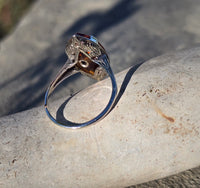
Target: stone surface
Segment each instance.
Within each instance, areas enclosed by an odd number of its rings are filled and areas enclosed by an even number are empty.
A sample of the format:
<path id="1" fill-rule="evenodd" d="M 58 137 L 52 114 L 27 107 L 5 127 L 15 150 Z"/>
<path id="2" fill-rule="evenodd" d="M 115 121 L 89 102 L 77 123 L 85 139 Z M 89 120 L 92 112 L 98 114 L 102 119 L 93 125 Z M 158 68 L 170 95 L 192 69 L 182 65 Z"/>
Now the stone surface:
<path id="1" fill-rule="evenodd" d="M 200 46 L 189 50 L 168 54 L 151 60 L 137 67 L 133 67 L 116 75 L 119 88 L 119 93 L 115 107 L 103 120 L 89 127 L 77 130 L 70 130 L 54 125 L 45 114 L 43 107 L 36 108 L 0 119 L 0 186 L 5 187 L 123 187 L 168 176 L 200 165 L 200 118 L 199 114 L 200 108 L 200 63 Z M 57 117 L 62 117 L 62 111 L 69 120 L 84 121 L 93 116 L 105 105 L 110 88 L 109 80 L 103 80 L 75 95 L 65 106 L 60 105 L 65 101 L 66 97 L 53 103 L 52 110 L 60 106 Z M 194 183 L 188 182 L 192 186 L 197 186 L 199 182 Z"/>
<path id="2" fill-rule="evenodd" d="M 38 0 L 35 4 L 32 9 L 21 22 L 13 33 L 0 43 L 0 73 L 1 77 L 0 82 L 0 116 L 25 110 L 43 103 L 44 92 L 51 80 L 52 80 L 67 58 L 64 52 L 65 44 L 73 33 L 80 32 L 96 36 L 106 49 L 110 56 L 112 66 L 115 73 L 123 70 L 133 65 L 161 54 L 178 49 L 188 48 L 197 45 L 200 41 L 200 16 L 199 12 L 200 8 L 200 0 L 175 0 L 170 2 L 167 0 L 108 0 L 102 0 L 98 2 L 95 0 L 85 0 L 84 3 L 80 0 Z M 91 83 L 91 80 L 76 76 L 73 83 L 68 82 L 66 92 L 60 92 L 58 97 L 69 95 L 79 89 L 84 88 Z"/>

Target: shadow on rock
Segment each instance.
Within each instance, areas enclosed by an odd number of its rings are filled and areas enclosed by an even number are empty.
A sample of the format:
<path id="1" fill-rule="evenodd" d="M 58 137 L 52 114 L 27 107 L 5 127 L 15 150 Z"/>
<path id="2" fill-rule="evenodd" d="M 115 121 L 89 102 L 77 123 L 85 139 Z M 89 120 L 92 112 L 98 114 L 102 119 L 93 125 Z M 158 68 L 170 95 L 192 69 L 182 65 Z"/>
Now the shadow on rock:
<path id="1" fill-rule="evenodd" d="M 36 106 L 42 103 L 44 97 L 44 93 L 50 82 L 52 78 L 58 70 L 63 65 L 67 58 L 64 52 L 64 43 L 74 33 L 79 32 L 90 34 L 97 36 L 102 32 L 120 23 L 125 20 L 130 16 L 138 11 L 140 7 L 136 5 L 135 0 L 121 0 L 115 5 L 110 9 L 104 12 L 94 12 L 90 13 L 86 16 L 81 18 L 63 33 L 56 43 L 52 44 L 52 46 L 44 52 L 45 58 L 36 63 L 35 65 L 30 67 L 11 79 L 4 83 L 0 85 L 0 89 L 3 90 L 6 86 L 10 84 L 14 87 L 19 87 L 18 92 L 13 94 L 13 96 L 9 98 L 9 104 L 7 104 L 7 111 L 0 116 L 10 114 L 25 110 Z M 79 76 L 73 76 L 70 80 L 78 79 Z M 24 86 L 19 86 L 19 83 L 26 83 Z"/>

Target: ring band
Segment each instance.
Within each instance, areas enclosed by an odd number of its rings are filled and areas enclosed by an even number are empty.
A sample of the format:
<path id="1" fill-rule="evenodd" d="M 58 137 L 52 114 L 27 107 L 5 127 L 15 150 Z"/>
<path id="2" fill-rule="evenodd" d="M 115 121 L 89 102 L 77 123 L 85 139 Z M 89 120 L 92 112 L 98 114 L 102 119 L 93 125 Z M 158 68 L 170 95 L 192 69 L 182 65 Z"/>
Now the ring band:
<path id="1" fill-rule="evenodd" d="M 49 118 L 56 124 L 63 127 L 75 129 L 84 127 L 92 124 L 96 122 L 106 116 L 111 109 L 114 103 L 117 93 L 117 86 L 116 82 L 115 77 L 110 66 L 109 58 L 104 48 L 98 41 L 95 37 L 79 33 L 75 33 L 69 41 L 66 46 L 65 50 L 68 57 L 67 61 L 59 72 L 55 79 L 52 81 L 47 90 L 45 96 L 45 103 L 44 101 L 45 110 Z M 95 79 L 99 81 L 103 79 L 107 75 L 110 77 L 112 85 L 112 91 L 110 99 L 106 107 L 101 111 L 99 115 L 88 121 L 83 123 L 78 123 L 72 122 L 67 120 L 67 125 L 57 121 L 50 113 L 47 105 L 48 99 L 51 94 L 59 84 L 69 77 L 79 72 L 90 77 Z"/>

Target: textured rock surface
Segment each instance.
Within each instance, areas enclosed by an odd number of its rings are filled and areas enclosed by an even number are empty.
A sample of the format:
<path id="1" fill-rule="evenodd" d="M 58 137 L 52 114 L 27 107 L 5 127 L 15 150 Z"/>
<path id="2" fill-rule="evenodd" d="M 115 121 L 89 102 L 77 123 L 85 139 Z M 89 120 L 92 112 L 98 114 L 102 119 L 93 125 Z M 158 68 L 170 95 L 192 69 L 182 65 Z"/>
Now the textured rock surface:
<path id="1" fill-rule="evenodd" d="M 54 77 L 67 58 L 63 51 L 67 40 L 77 31 L 90 34 L 94 34 L 104 45 L 110 55 L 111 63 L 115 73 L 123 70 L 137 63 L 176 49 L 181 49 L 193 46 L 200 42 L 200 0 L 175 0 L 170 2 L 167 0 L 121 0 L 103 0 L 98 2 L 94 0 L 85 0 L 84 3 L 80 0 L 38 0 L 26 17 L 22 21 L 13 34 L 0 43 L 0 73 L 1 77 L 0 84 L 0 116 L 17 112 L 42 104 L 44 92 L 48 84 Z M 67 83 L 67 90 L 60 93 L 58 97 L 68 95 L 74 92 L 77 88 L 81 89 L 86 87 L 92 81 L 76 76 L 73 83 Z"/>
<path id="2" fill-rule="evenodd" d="M 110 112 L 106 118 L 94 125 L 80 130 L 69 130 L 54 125 L 46 116 L 43 108 L 41 107 L 6 117 L 0 118 L 0 165 L 1 169 L 0 174 L 0 186 L 26 187 L 122 187 L 164 177 L 200 165 L 200 118 L 199 114 L 200 102 L 200 78 L 200 48 L 194 48 L 190 50 L 165 55 L 151 60 L 141 65 L 136 71 L 135 67 L 117 74 L 117 81 L 120 89 L 115 108 Z M 84 121 L 92 116 L 100 110 L 105 104 L 105 97 L 110 89 L 109 80 L 104 80 L 84 90 L 73 97 L 67 104 L 63 111 L 69 120 Z M 189 182 L 189 186 L 197 186 L 199 182 Z M 62 102 L 56 101 L 53 106 L 53 111 L 57 104 Z M 57 111 L 57 117 L 62 116 L 61 111 Z"/>

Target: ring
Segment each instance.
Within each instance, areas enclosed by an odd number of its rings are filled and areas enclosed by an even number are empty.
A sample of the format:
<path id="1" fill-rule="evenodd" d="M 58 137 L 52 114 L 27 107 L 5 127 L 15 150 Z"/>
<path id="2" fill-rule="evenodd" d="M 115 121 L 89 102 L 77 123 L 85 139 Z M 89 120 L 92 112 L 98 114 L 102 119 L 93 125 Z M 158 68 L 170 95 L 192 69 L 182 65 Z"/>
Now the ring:
<path id="1" fill-rule="evenodd" d="M 117 93 L 117 86 L 116 82 L 115 77 L 110 66 L 109 58 L 104 48 L 98 41 L 96 38 L 90 35 L 80 34 L 82 33 L 77 33 L 71 37 L 67 44 L 65 51 L 68 57 L 67 61 L 59 72 L 55 79 L 51 83 L 48 88 L 45 95 L 45 103 L 44 101 L 45 110 L 49 118 L 56 124 L 63 127 L 75 129 L 84 127 L 92 124 L 103 118 L 108 114 L 112 107 L 114 103 Z M 106 77 L 107 75 L 110 77 L 112 85 L 112 91 L 110 99 L 106 107 L 94 118 L 86 122 L 81 123 L 77 123 L 73 122 L 67 120 L 67 125 L 57 121 L 50 113 L 47 105 L 48 99 L 51 94 L 59 84 L 69 77 L 79 72 L 90 77 L 99 81 Z"/>

